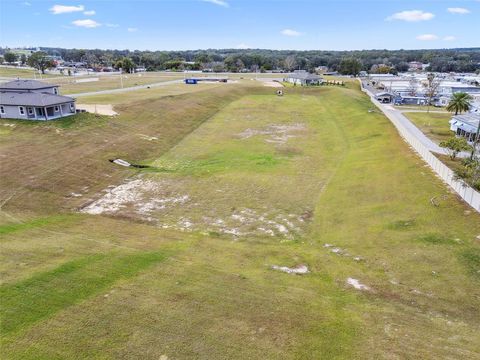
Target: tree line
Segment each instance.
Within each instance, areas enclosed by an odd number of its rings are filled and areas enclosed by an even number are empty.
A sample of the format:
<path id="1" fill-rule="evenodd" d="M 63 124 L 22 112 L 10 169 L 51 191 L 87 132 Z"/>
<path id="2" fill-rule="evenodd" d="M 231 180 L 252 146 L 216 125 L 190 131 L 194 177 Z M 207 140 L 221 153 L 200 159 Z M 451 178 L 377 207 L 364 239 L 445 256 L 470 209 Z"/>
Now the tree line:
<path id="1" fill-rule="evenodd" d="M 69 62 L 84 62 L 90 67 L 97 67 L 110 66 L 117 67 L 125 62 L 136 67 L 140 66 L 145 68 L 149 71 L 160 70 L 183 70 L 188 69 L 197 70 L 208 69 L 214 71 L 229 71 L 233 72 L 246 71 L 290 71 L 298 69 L 312 71 L 321 66 L 331 71 L 337 71 L 342 74 L 356 75 L 361 71 L 392 73 L 407 71 L 409 67 L 409 62 L 414 61 L 431 64 L 426 71 L 441 72 L 474 72 L 480 70 L 480 48 L 421 50 L 372 50 L 350 51 L 334 51 L 312 50 L 306 51 L 284 50 L 250 49 L 220 49 L 173 51 L 145 51 L 86 49 L 40 48 L 40 51 L 49 56 L 58 56 Z M 0 54 L 5 62 L 12 62 L 27 59 L 12 59 L 16 55 L 7 48 L 0 48 Z"/>

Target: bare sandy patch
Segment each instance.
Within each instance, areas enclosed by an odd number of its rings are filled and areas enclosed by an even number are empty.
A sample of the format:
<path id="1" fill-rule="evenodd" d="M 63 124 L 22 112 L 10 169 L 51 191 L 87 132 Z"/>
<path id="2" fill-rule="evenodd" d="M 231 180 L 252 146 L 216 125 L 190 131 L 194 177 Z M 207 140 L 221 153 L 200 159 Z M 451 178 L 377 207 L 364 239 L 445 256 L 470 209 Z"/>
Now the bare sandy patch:
<path id="1" fill-rule="evenodd" d="M 298 136 L 302 132 L 306 130 L 305 125 L 300 123 L 296 123 L 289 125 L 270 125 L 263 129 L 254 129 L 248 128 L 242 132 L 236 135 L 241 139 L 247 139 L 254 136 L 266 136 L 265 141 L 269 143 L 282 144 L 286 143 L 290 139 Z"/>
<path id="2" fill-rule="evenodd" d="M 365 291 L 370 291 L 371 289 L 370 287 L 361 283 L 360 282 L 359 280 L 352 278 L 348 278 L 347 280 L 347 284 L 353 287 L 358 290 Z"/>
<path id="3" fill-rule="evenodd" d="M 77 103 L 76 108 L 80 110 L 84 110 L 87 112 L 91 113 L 95 113 L 101 115 L 114 116 L 119 114 L 113 110 L 113 106 L 110 104 L 78 104 Z"/>
<path id="4" fill-rule="evenodd" d="M 279 237 L 286 240 L 291 240 L 301 233 L 305 222 L 301 214 L 284 213 L 281 209 L 270 208 L 254 209 L 244 207 L 234 208 L 230 212 L 212 205 L 211 198 L 204 199 L 188 192 L 183 186 L 176 181 L 168 180 L 156 180 L 138 178 L 117 186 L 111 186 L 104 190 L 103 196 L 82 208 L 80 212 L 96 215 L 124 216 L 148 222 L 161 228 L 185 231 L 195 231 L 228 235 L 235 239 L 243 236 Z"/>
<path id="5" fill-rule="evenodd" d="M 273 264 L 272 269 L 291 274 L 297 274 L 301 275 L 309 273 L 308 267 L 305 265 L 301 264 L 291 268 L 284 266 L 280 266 L 274 265 Z"/>
<path id="6" fill-rule="evenodd" d="M 263 85 L 267 87 L 281 88 L 285 87 L 280 82 L 272 81 L 267 81 L 263 82 Z"/>

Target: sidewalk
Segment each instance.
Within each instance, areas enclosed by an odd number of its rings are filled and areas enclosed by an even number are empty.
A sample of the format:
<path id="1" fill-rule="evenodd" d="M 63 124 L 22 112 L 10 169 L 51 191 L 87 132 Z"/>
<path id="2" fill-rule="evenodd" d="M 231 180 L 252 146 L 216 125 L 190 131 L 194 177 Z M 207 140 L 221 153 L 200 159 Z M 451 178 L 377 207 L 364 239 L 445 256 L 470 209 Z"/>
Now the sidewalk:
<path id="1" fill-rule="evenodd" d="M 430 139 L 411 122 L 402 112 L 408 112 L 408 110 L 402 111 L 396 109 L 390 104 L 383 104 L 377 101 L 371 91 L 363 87 L 362 89 L 370 96 L 373 103 L 395 124 L 399 124 L 402 126 L 420 142 L 431 152 L 443 155 L 449 155 L 447 150 L 441 147 L 434 142 Z M 465 158 L 470 156 L 470 153 L 466 152 L 462 152 L 457 155 L 457 157 Z"/>

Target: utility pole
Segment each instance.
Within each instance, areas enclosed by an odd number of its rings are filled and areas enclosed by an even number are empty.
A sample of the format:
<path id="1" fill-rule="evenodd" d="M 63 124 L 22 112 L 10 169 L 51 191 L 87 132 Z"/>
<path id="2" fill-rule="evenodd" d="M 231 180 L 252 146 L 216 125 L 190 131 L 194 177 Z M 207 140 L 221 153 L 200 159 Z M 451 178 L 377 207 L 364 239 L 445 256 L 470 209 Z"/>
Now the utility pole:
<path id="1" fill-rule="evenodd" d="M 433 90 L 432 88 L 433 86 L 433 81 L 435 77 L 436 76 L 432 73 L 427 74 L 428 86 L 427 91 L 429 92 L 427 93 L 428 97 L 427 112 L 428 114 L 430 109 L 431 100 L 433 96 L 432 94 Z"/>
<path id="2" fill-rule="evenodd" d="M 480 120 L 479 122 L 476 133 L 475 138 L 472 149 L 471 156 L 471 160 L 473 160 L 476 151 L 476 147 L 479 142 L 480 130 Z"/>

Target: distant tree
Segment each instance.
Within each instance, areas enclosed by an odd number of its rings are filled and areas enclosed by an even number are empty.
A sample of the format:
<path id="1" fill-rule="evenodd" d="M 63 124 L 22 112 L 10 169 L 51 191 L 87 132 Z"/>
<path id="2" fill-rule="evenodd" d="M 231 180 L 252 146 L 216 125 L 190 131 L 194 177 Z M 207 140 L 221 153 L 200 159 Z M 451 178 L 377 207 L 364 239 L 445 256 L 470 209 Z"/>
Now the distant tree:
<path id="1" fill-rule="evenodd" d="M 35 68 L 39 70 L 44 74 L 47 69 L 54 67 L 54 62 L 49 59 L 47 54 L 42 51 L 41 51 L 33 53 L 29 58 L 28 61 L 28 65 Z"/>
<path id="2" fill-rule="evenodd" d="M 214 73 L 215 72 L 223 72 L 225 71 L 225 67 L 223 63 L 221 62 L 213 62 L 211 67 Z"/>
<path id="3" fill-rule="evenodd" d="M 406 62 L 400 62 L 394 66 L 398 72 L 404 72 L 408 71 L 409 67 L 409 64 Z"/>
<path id="4" fill-rule="evenodd" d="M 239 58 L 236 62 L 235 64 L 237 68 L 238 71 L 242 71 L 245 67 L 245 65 L 241 59 Z"/>
<path id="5" fill-rule="evenodd" d="M 85 54 L 85 55 L 81 57 L 81 61 L 85 63 L 87 67 L 94 67 L 98 66 L 99 61 L 98 57 L 94 54 L 90 52 L 89 52 Z"/>
<path id="6" fill-rule="evenodd" d="M 227 56 L 229 57 L 225 58 L 224 63 L 227 68 L 228 71 L 233 72 L 237 72 L 238 70 L 237 63 L 236 65 L 237 59 L 233 56 Z"/>
<path id="7" fill-rule="evenodd" d="M 381 74 L 387 74 L 392 73 L 393 69 L 390 66 L 386 65 L 382 65 L 378 67 L 378 73 Z"/>
<path id="8" fill-rule="evenodd" d="M 445 141 L 440 142 L 440 147 L 442 147 L 446 149 L 449 154 L 450 158 L 454 161 L 459 152 L 471 150 L 471 146 L 470 146 L 465 138 L 461 137 L 453 137 Z"/>
<path id="9" fill-rule="evenodd" d="M 106 53 L 100 57 L 100 62 L 105 66 L 112 66 L 114 62 L 112 54 Z"/>
<path id="10" fill-rule="evenodd" d="M 24 65 L 27 63 L 27 56 L 24 54 L 22 54 L 20 58 L 21 64 Z"/>
<path id="11" fill-rule="evenodd" d="M 418 85 L 417 80 L 414 78 L 413 78 L 409 81 L 408 90 L 408 94 L 411 96 L 415 96 L 417 95 L 417 91 Z"/>
<path id="12" fill-rule="evenodd" d="M 451 99 L 446 107 L 447 111 L 454 112 L 456 116 L 459 113 L 468 111 L 471 107 L 471 102 L 474 98 L 472 96 L 466 93 L 462 92 L 458 92 L 453 94 Z"/>
<path id="13" fill-rule="evenodd" d="M 207 53 L 199 53 L 201 54 L 197 54 L 194 58 L 194 61 L 202 64 L 203 65 L 212 61 L 212 60 L 211 56 Z"/>
<path id="14" fill-rule="evenodd" d="M 0 64 L 3 64 L 4 62 L 4 57 L 2 56 L 0 56 Z"/>
<path id="15" fill-rule="evenodd" d="M 339 72 L 344 75 L 352 75 L 357 76 L 361 70 L 362 68 L 362 64 L 358 59 L 354 58 L 344 58 L 341 62 Z"/>
<path id="16" fill-rule="evenodd" d="M 290 55 L 286 57 L 284 61 L 284 66 L 285 70 L 290 71 L 292 71 L 296 66 L 296 60 L 295 56 L 291 55 Z"/>
<path id="17" fill-rule="evenodd" d="M 4 58 L 5 62 L 9 63 L 13 63 L 17 60 L 17 56 L 16 54 L 11 52 L 8 52 L 4 54 Z"/>
<path id="18" fill-rule="evenodd" d="M 428 99 L 428 104 L 427 112 L 429 112 L 430 107 L 432 103 L 432 99 L 438 94 L 438 89 L 440 85 L 440 81 L 439 81 L 434 73 L 429 73 L 427 76 L 427 82 L 424 84 L 426 96 Z"/>
<path id="19" fill-rule="evenodd" d="M 135 64 L 130 58 L 126 57 L 124 57 L 116 62 L 115 64 L 115 68 L 120 69 L 122 69 L 123 72 L 131 73 L 135 68 Z"/>

